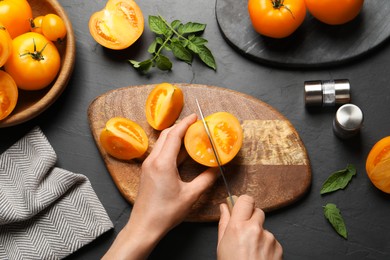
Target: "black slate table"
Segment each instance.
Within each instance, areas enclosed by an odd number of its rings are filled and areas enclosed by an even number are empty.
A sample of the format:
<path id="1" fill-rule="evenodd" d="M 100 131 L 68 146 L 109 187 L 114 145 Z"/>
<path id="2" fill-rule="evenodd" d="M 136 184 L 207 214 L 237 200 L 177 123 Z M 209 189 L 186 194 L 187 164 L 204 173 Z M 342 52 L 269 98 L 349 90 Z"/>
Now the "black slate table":
<path id="1" fill-rule="evenodd" d="M 197 83 L 222 87 L 246 93 L 271 105 L 289 119 L 300 135 L 307 149 L 312 169 L 312 184 L 308 193 L 298 202 L 286 208 L 267 214 L 265 227 L 273 232 L 284 248 L 285 259 L 390 259 L 390 197 L 376 189 L 370 182 L 365 172 L 365 160 L 370 149 L 379 139 L 390 134 L 390 75 L 389 71 L 390 57 L 390 47 L 387 41 L 362 57 L 343 64 L 316 68 L 282 68 L 254 62 L 242 56 L 225 41 L 218 27 L 215 12 L 215 1 L 206 0 L 156 1 L 146 0 L 138 1 L 145 16 L 160 14 L 169 20 L 195 21 L 208 24 L 204 35 L 209 41 L 208 45 L 215 55 L 218 68 L 216 72 L 207 68 L 196 59 L 192 66 L 176 61 L 171 72 L 152 71 L 148 76 L 138 74 L 125 60 L 132 58 L 140 60 L 148 57 L 147 48 L 154 37 L 146 25 L 144 35 L 132 47 L 124 51 L 112 51 L 99 46 L 89 34 L 88 19 L 92 13 L 103 8 L 105 0 L 90 1 L 60 0 L 72 21 L 77 42 L 76 61 L 74 72 L 64 93 L 49 109 L 35 119 L 18 126 L 0 129 L 0 152 L 4 151 L 36 125 L 40 126 L 58 155 L 58 166 L 87 176 L 114 224 L 115 228 L 73 254 L 68 259 L 98 259 L 104 254 L 127 221 L 132 208 L 119 193 L 106 169 L 94 142 L 88 125 L 87 108 L 94 98 L 110 90 L 126 86 L 170 82 Z M 303 100 L 303 84 L 305 80 L 350 79 L 352 102 L 363 110 L 365 118 L 363 130 L 357 138 L 347 141 L 340 140 L 332 133 L 332 122 L 336 111 L 335 107 L 311 110 L 305 108 Z M 150 259 L 215 259 L 215 250 L 217 242 L 217 223 L 183 223 L 174 229 L 162 240 L 151 254 Z M 350 163 L 357 167 L 357 174 L 347 189 L 322 197 L 319 192 L 323 182 L 333 172 L 343 168 Z M 336 234 L 323 216 L 323 206 L 329 202 L 336 203 L 341 210 L 347 226 L 349 238 L 345 240 Z"/>

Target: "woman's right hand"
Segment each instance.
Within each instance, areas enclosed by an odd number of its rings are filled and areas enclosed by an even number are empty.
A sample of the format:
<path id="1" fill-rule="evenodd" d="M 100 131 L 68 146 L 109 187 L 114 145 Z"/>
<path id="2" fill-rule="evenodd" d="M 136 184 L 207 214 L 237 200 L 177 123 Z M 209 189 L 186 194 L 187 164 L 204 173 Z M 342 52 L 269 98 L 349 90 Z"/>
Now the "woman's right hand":
<path id="1" fill-rule="evenodd" d="M 253 198 L 247 195 L 242 195 L 237 200 L 230 215 L 227 204 L 221 204 L 220 209 L 221 213 L 221 217 L 219 222 L 218 239 L 217 255 L 219 260 L 236 259 L 250 260 L 257 259 L 282 259 L 283 251 L 282 247 L 273 234 L 263 228 L 265 217 L 264 212 L 260 209 L 255 207 L 255 203 Z"/>

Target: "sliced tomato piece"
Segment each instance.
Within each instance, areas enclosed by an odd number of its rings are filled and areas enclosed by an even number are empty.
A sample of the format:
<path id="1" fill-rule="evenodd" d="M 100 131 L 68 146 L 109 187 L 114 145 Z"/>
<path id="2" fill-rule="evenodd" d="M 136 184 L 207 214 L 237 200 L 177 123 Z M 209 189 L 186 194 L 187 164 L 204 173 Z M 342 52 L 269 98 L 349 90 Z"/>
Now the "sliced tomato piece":
<path id="1" fill-rule="evenodd" d="M 148 138 L 145 132 L 142 127 L 133 121 L 126 118 L 120 117 L 114 117 L 107 121 L 105 129 L 102 130 L 100 137 L 100 142 L 102 146 L 105 150 L 109 154 L 117 159 L 128 160 L 141 157 L 147 150 L 148 146 Z"/>
<path id="2" fill-rule="evenodd" d="M 141 10 L 135 1 L 131 0 L 109 0 L 104 9 L 95 13 L 90 17 L 89 24 L 89 29 L 92 36 L 98 43 L 107 48 L 117 50 L 125 49 L 131 45 L 142 35 L 144 28 L 144 18 Z"/>
<path id="3" fill-rule="evenodd" d="M 12 39 L 9 33 L 5 27 L 0 23 L 0 67 L 2 67 L 4 65 L 11 54 L 12 50 Z"/>
<path id="4" fill-rule="evenodd" d="M 1 70 L 0 71 L 0 120 L 1 120 L 7 117 L 14 109 L 17 103 L 18 97 L 18 89 L 16 84 L 12 77 L 7 73 Z"/>
<path id="5" fill-rule="evenodd" d="M 210 132 L 220 160 L 221 165 L 227 164 L 229 162 L 234 158 L 242 147 L 243 139 L 243 131 L 240 122 L 233 114 L 226 112 L 217 112 L 206 117 L 205 119 L 209 128 Z M 184 140 L 185 147 L 189 155 L 197 162 L 205 166 L 214 167 L 218 166 L 218 164 L 202 121 L 198 120 L 197 122 L 190 126 L 186 133 Z"/>
<path id="6" fill-rule="evenodd" d="M 146 103 L 145 110 L 146 117 L 148 122 L 154 129 L 158 130 L 162 130 L 169 127 L 175 123 L 181 112 L 184 104 L 184 98 L 182 90 L 176 86 L 169 83 L 161 83 L 156 86 L 151 92 L 148 96 Z"/>
<path id="7" fill-rule="evenodd" d="M 376 143 L 372 148 L 367 158 L 366 163 L 366 171 L 368 176 L 373 184 L 379 189 L 387 193 L 390 193 L 390 136 L 383 138 Z"/>

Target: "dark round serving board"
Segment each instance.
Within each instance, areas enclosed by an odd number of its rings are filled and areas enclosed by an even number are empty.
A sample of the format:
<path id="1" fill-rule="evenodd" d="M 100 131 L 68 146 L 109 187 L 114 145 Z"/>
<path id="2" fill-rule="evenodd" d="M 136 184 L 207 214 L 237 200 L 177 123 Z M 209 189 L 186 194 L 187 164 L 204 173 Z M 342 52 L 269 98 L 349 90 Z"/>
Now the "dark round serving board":
<path id="1" fill-rule="evenodd" d="M 287 67 L 317 67 L 329 65 L 336 65 L 349 61 L 369 52 L 382 43 L 390 36 L 390 2 L 387 0 L 365 1 L 362 11 L 354 20 L 346 24 L 335 26 L 327 25 L 318 21 L 308 13 L 304 22 L 291 36 L 283 39 L 273 39 L 259 35 L 253 28 L 250 21 L 247 9 L 247 0 L 216 0 L 216 15 L 218 24 L 223 35 L 227 42 L 244 55 L 259 62 Z"/>

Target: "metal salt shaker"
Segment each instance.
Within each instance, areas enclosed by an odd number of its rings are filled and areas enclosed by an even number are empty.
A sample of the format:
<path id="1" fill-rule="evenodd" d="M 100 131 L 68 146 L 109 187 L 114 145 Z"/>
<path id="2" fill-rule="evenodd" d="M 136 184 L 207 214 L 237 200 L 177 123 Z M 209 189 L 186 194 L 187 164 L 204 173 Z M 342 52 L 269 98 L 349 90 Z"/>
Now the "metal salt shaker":
<path id="1" fill-rule="evenodd" d="M 349 103 L 350 101 L 350 83 L 348 79 L 338 79 L 334 80 L 326 80 L 304 81 L 304 97 L 306 106 L 332 106 Z"/>
<path id="2" fill-rule="evenodd" d="M 340 138 L 345 139 L 350 138 L 358 134 L 363 123 L 363 113 L 359 107 L 355 105 L 351 104 L 345 104 L 338 109 L 335 116 L 333 123 L 333 129 L 335 134 Z"/>

